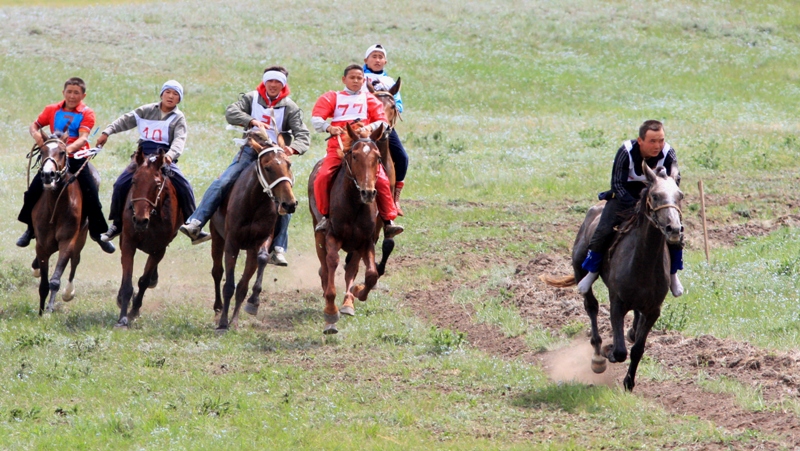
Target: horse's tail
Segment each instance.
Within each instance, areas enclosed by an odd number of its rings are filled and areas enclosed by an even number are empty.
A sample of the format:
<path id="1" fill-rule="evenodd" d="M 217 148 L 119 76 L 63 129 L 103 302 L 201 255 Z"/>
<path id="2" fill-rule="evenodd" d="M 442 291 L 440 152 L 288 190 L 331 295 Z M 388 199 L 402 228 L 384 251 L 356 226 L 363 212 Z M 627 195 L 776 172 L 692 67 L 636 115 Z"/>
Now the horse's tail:
<path id="1" fill-rule="evenodd" d="M 548 285 L 561 288 L 564 288 L 576 285 L 575 275 L 563 276 L 558 277 L 547 274 L 543 274 L 538 277 Z"/>

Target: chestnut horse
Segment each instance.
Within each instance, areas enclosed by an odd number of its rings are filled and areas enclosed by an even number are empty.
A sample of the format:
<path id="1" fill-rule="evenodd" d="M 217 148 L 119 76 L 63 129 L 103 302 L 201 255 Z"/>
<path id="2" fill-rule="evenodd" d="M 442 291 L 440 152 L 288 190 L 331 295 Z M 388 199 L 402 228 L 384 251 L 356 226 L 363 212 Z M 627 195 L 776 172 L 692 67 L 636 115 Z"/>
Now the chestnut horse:
<path id="1" fill-rule="evenodd" d="M 678 175 L 677 165 L 672 165 L 672 173 L 668 176 L 664 167 L 658 167 L 655 172 L 643 163 L 643 169 L 647 179 L 647 185 L 636 207 L 634 216 L 620 226 L 618 237 L 602 263 L 600 274 L 609 291 L 610 309 L 613 343 L 601 348 L 602 341 L 597 328 L 598 302 L 592 290 L 584 295 L 584 305 L 591 322 L 591 340 L 594 350 L 591 368 L 597 374 L 606 370 L 606 359 L 612 363 L 623 362 L 627 359 L 624 331 L 624 318 L 629 311 L 634 310 L 634 320 L 627 336 L 634 343 L 630 353 L 631 361 L 623 383 L 626 390 L 632 391 L 635 385 L 635 376 L 638 365 L 644 353 L 647 336 L 660 315 L 661 307 L 669 288 L 670 278 L 670 263 L 666 245 L 680 243 L 683 239 L 682 215 L 680 206 L 683 195 L 676 182 Z M 565 287 L 574 285 L 588 273 L 581 266 L 588 252 L 588 246 L 597 225 L 604 206 L 604 202 L 591 207 L 588 212 L 574 243 L 572 257 L 574 275 L 560 278 L 542 275 L 541 279 L 551 286 Z"/>
<path id="2" fill-rule="evenodd" d="M 292 190 L 294 179 L 291 170 L 291 161 L 284 152 L 283 147 L 272 142 L 264 130 L 256 129 L 247 132 L 250 147 L 258 153 L 258 158 L 252 165 L 243 171 L 211 219 L 212 251 L 213 266 L 212 271 L 215 287 L 214 311 L 220 314 L 217 331 L 226 332 L 230 324 L 236 324 L 241 305 L 247 293 L 250 280 L 257 269 L 258 273 L 246 310 L 251 314 L 257 314 L 258 298 L 262 288 L 262 277 L 268 258 L 267 250 L 272 239 L 278 215 L 294 213 L 297 203 Z M 240 250 L 246 250 L 247 256 L 245 266 L 239 283 L 235 284 L 235 267 Z M 229 323 L 228 316 L 231 298 L 235 293 L 236 303 Z M 225 285 L 221 297 L 220 286 L 223 271 L 223 254 L 224 262 Z"/>
<path id="3" fill-rule="evenodd" d="M 128 196 L 127 207 L 124 212 L 120 242 L 122 269 L 122 280 L 117 299 L 117 304 L 120 308 L 120 317 L 115 327 L 127 328 L 139 315 L 145 291 L 149 288 L 156 288 L 158 281 L 158 265 L 163 258 L 168 246 L 175 237 L 184 219 L 175 188 L 167 175 L 169 164 L 164 162 L 165 153 L 163 149 L 157 154 L 145 156 L 140 149 L 135 152 L 134 160 L 137 166 Z M 137 249 L 149 254 L 142 275 L 138 280 L 138 291 L 133 295 L 132 276 L 135 254 Z M 128 313 L 128 305 L 133 296 L 133 305 Z"/>
<path id="4" fill-rule="evenodd" d="M 33 228 L 36 238 L 36 258 L 32 265 L 35 276 L 38 269 L 40 278 L 39 289 L 40 300 L 39 307 L 39 316 L 45 311 L 45 299 L 50 292 L 47 312 L 53 312 L 55 305 L 55 299 L 60 287 L 61 277 L 69 261 L 70 265 L 68 283 L 62 298 L 66 302 L 73 299 L 75 291 L 73 282 L 77 267 L 80 262 L 80 253 L 85 244 L 88 231 L 88 219 L 84 219 L 82 213 L 82 193 L 78 183 L 74 183 L 74 178 L 68 180 L 69 174 L 66 147 L 67 134 L 58 132 L 54 136 L 40 130 L 44 144 L 41 149 L 41 162 L 40 174 L 44 189 L 42 195 L 33 208 L 32 215 Z M 53 273 L 48 282 L 49 259 L 55 251 L 59 254 Z"/>
<path id="5" fill-rule="evenodd" d="M 357 298 L 363 302 L 384 272 L 386 262 L 394 246 L 393 240 L 384 240 L 381 263 L 375 266 L 375 244 L 381 225 L 375 200 L 377 193 L 376 184 L 380 154 L 375 141 L 384 133 L 383 126 L 372 132 L 370 138 L 359 138 L 348 123 L 346 129 L 352 144 L 344 154 L 342 164 L 334 178 L 331 188 L 329 226 L 326 232 L 315 232 L 316 249 L 321 266 L 319 273 L 326 303 L 324 311 L 325 324 L 323 334 L 334 334 L 338 332 L 336 324 L 341 314 L 353 316 L 355 312 L 353 300 Z M 336 305 L 335 272 L 339 262 L 339 249 L 348 252 L 345 267 L 345 296 L 340 310 Z M 308 193 L 314 228 L 321 216 L 316 207 L 313 186 L 321 161 L 314 168 L 309 177 Z M 354 280 L 358 272 L 360 259 L 366 265 L 365 284 L 354 285 Z"/>

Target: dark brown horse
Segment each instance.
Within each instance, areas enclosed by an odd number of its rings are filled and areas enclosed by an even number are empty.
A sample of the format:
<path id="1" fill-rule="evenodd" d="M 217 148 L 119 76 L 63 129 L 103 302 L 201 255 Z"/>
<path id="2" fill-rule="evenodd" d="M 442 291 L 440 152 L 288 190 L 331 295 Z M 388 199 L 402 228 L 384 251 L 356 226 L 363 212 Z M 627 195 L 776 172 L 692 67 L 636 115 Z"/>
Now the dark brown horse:
<path id="1" fill-rule="evenodd" d="M 140 150 L 136 150 L 134 160 L 137 166 L 127 200 L 127 207 L 123 213 L 123 221 L 120 241 L 122 270 L 122 280 L 117 299 L 117 304 L 120 308 L 120 316 L 116 327 L 127 328 L 139 315 L 144 294 L 147 289 L 156 287 L 158 280 L 158 265 L 165 255 L 167 247 L 175 237 L 184 219 L 182 211 L 178 204 L 177 193 L 170 179 L 163 173 L 168 171 L 169 165 L 164 161 L 165 153 L 162 149 L 157 155 L 145 156 Z M 149 254 L 142 275 L 138 280 L 138 290 L 134 296 L 132 282 L 132 274 L 135 254 L 137 249 Z M 128 313 L 129 302 L 133 296 L 133 305 Z"/>
<path id="2" fill-rule="evenodd" d="M 324 311 L 325 325 L 322 333 L 333 334 L 338 332 L 336 325 L 341 313 L 352 316 L 355 312 L 354 298 L 364 301 L 384 271 L 386 262 L 394 246 L 393 240 L 384 240 L 382 260 L 376 267 L 375 250 L 376 234 L 380 227 L 376 200 L 376 183 L 380 155 L 375 140 L 379 139 L 384 131 L 382 126 L 373 132 L 369 138 L 359 138 L 348 123 L 346 129 L 352 144 L 344 153 L 342 165 L 333 180 L 330 197 L 330 223 L 326 232 L 315 232 L 316 249 L 321 266 L 319 273 L 326 303 Z M 345 268 L 345 296 L 340 310 L 336 305 L 335 272 L 339 262 L 339 249 L 348 252 Z M 321 162 L 318 162 L 309 177 L 308 193 L 314 228 L 321 216 L 316 207 L 313 186 Z M 362 259 L 366 267 L 365 284 L 353 285 L 359 269 L 359 263 Z"/>
<path id="3" fill-rule="evenodd" d="M 676 182 L 678 175 L 677 165 L 673 165 L 672 174 L 668 176 L 663 166 L 653 170 L 643 163 L 648 186 L 642 193 L 633 217 L 622 225 L 615 243 L 607 254 L 601 268 L 600 274 L 609 291 L 610 309 L 613 344 L 603 347 L 597 326 L 598 302 L 591 289 L 584 297 L 584 305 L 591 322 L 591 343 L 595 349 L 591 369 L 598 374 L 606 370 L 606 359 L 612 363 L 625 362 L 627 355 L 624 332 L 624 318 L 629 311 L 634 310 L 634 319 L 627 337 L 634 342 L 630 355 L 631 361 L 624 382 L 625 389 L 631 392 L 634 387 L 636 370 L 644 352 L 647 336 L 660 315 L 662 304 L 669 288 L 670 276 L 669 254 L 666 245 L 680 243 L 683 239 L 683 227 L 681 223 L 681 202 L 683 195 Z M 605 202 L 592 206 L 588 212 L 575 240 L 572 257 L 574 275 L 560 278 L 541 276 L 542 280 L 553 286 L 565 287 L 573 285 L 588 273 L 580 266 L 586 256 L 591 238 L 597 225 Z"/>
<path id="4" fill-rule="evenodd" d="M 381 161 L 387 176 L 389 178 L 391 191 L 394 196 L 396 181 L 396 176 L 393 161 L 389 149 L 388 138 L 398 119 L 400 119 L 400 114 L 396 106 L 395 95 L 400 91 L 401 83 L 401 79 L 399 76 L 396 82 L 388 91 L 382 90 L 376 91 L 368 80 L 366 84 L 369 91 L 375 95 L 378 100 L 382 103 L 389 125 L 380 138 L 376 141 L 381 157 Z"/>
<path id="5" fill-rule="evenodd" d="M 43 194 L 33 208 L 32 217 L 34 231 L 36 238 L 36 259 L 33 263 L 34 275 L 37 269 L 40 273 L 39 293 L 40 297 L 39 316 L 45 311 L 45 299 L 50 292 L 47 312 L 54 310 L 56 295 L 60 288 L 61 277 L 69 261 L 70 271 L 67 286 L 62 298 L 66 303 L 74 297 L 75 290 L 73 282 L 77 267 L 80 261 L 80 253 L 85 244 L 88 231 L 88 220 L 83 219 L 82 210 L 83 197 L 79 185 L 69 181 L 68 161 L 66 149 L 67 134 L 48 135 L 44 132 L 40 132 L 45 142 L 41 149 L 41 164 L 40 173 L 44 189 Z M 56 251 L 59 255 L 53 273 L 48 282 L 49 259 Z"/>
<path id="6" fill-rule="evenodd" d="M 241 174 L 211 220 L 213 275 L 215 287 L 214 311 L 220 314 L 217 331 L 224 332 L 237 321 L 239 310 L 249 288 L 249 282 L 254 273 L 258 272 L 251 296 L 248 300 L 248 313 L 255 314 L 258 306 L 258 298 L 262 288 L 262 277 L 268 258 L 267 250 L 272 239 L 278 215 L 294 213 L 297 203 L 292 190 L 294 180 L 291 170 L 291 162 L 281 146 L 272 142 L 265 131 L 256 129 L 248 133 L 249 144 L 258 154 L 257 160 Z M 240 250 L 247 250 L 246 264 L 239 283 L 235 284 L 235 267 Z M 228 317 L 230 302 L 235 292 L 236 303 L 229 323 Z M 221 297 L 220 286 L 223 273 L 223 254 L 224 262 L 225 284 Z"/>

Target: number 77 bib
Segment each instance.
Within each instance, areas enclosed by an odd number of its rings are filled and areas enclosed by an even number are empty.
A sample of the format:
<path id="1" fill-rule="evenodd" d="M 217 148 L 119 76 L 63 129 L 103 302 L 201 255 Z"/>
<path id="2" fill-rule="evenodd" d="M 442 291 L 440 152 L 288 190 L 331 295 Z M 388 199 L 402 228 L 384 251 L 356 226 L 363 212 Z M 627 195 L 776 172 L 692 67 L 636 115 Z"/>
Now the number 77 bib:
<path id="1" fill-rule="evenodd" d="M 357 95 L 350 95 L 339 93 L 337 93 L 337 99 L 332 122 L 347 121 L 353 121 L 357 119 L 367 120 L 367 98 L 365 93 L 360 93 Z"/>

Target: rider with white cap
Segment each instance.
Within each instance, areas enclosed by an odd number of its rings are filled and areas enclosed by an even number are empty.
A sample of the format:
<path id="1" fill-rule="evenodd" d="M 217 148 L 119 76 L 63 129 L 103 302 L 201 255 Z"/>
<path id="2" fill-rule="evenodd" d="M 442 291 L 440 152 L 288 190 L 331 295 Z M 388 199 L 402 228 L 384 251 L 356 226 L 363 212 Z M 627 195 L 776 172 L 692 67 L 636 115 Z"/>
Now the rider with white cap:
<path id="1" fill-rule="evenodd" d="M 278 134 L 282 135 L 286 144 L 283 148 L 287 155 L 304 154 L 308 149 L 310 142 L 310 134 L 303 122 L 302 111 L 289 96 L 288 72 L 283 66 L 273 66 L 265 69 L 260 83 L 256 90 L 243 94 L 238 101 L 228 106 L 226 110 L 226 119 L 229 124 L 247 129 L 260 126 L 266 129 L 273 142 L 278 142 L 277 138 Z M 193 240 L 191 244 L 199 244 L 211 237 L 206 238 L 202 228 L 215 212 L 241 173 L 257 159 L 257 153 L 250 146 L 244 145 L 228 167 L 207 189 L 198 208 L 179 230 Z M 278 230 L 274 252 L 270 261 L 283 266 L 287 263 L 282 255 L 286 245 L 285 230 L 281 233 L 280 227 L 288 227 L 288 218 L 282 217 L 277 226 Z"/>
<path id="2" fill-rule="evenodd" d="M 184 93 L 182 85 L 174 80 L 169 80 L 162 86 L 160 94 L 161 101 L 144 105 L 120 117 L 104 129 L 96 143 L 97 146 L 104 146 L 110 135 L 132 129 L 137 127 L 139 134 L 138 148 L 146 155 L 156 154 L 161 150 L 166 151 L 165 162 L 169 165 L 171 173 L 169 176 L 176 190 L 179 204 L 186 218 L 195 211 L 195 199 L 191 185 L 181 172 L 176 164 L 184 149 L 187 136 L 187 128 L 185 116 L 177 105 L 182 101 Z M 121 233 L 122 215 L 127 196 L 136 167 L 136 163 L 132 162 L 120 175 L 114 185 L 109 217 L 113 222 L 107 233 L 102 236 L 103 241 L 110 241 Z"/>

